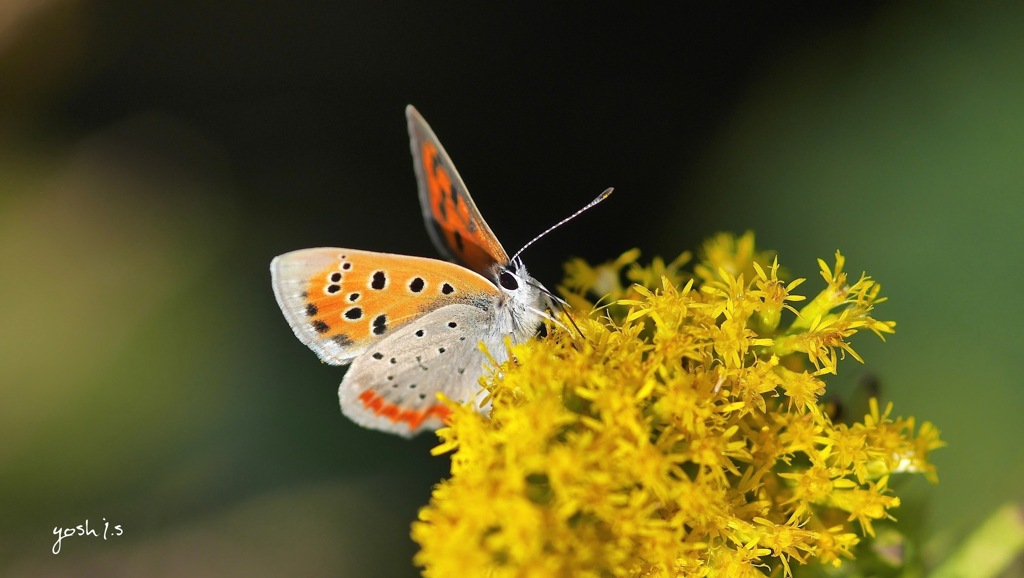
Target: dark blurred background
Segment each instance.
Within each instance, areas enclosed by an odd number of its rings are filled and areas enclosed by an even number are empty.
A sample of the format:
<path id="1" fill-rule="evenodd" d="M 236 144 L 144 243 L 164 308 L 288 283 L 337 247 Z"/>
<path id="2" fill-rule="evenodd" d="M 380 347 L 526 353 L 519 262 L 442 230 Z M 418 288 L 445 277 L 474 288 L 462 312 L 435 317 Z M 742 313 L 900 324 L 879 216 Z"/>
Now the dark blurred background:
<path id="1" fill-rule="evenodd" d="M 534 275 L 554 286 L 568 257 L 607 260 L 632 247 L 671 258 L 717 231 L 753 231 L 813 293 L 822 287 L 814 259 L 843 250 L 852 275 L 867 269 L 891 298 L 877 313 L 900 324 L 888 343 L 858 335 L 866 366 L 848 358 L 829 387 L 839 396 L 870 380 L 902 415 L 935 421 L 950 445 L 936 454 L 941 484 L 896 481 L 907 500 L 897 515 L 927 538 L 936 559 L 1002 501 L 1024 498 L 1021 349 L 1024 161 L 1024 7 L 1011 2 L 685 3 L 667 11 L 622 4 L 615 11 L 580 5 L 528 8 L 512 4 L 420 3 L 5 0 L 0 6 L 0 553 L 0 574 L 12 576 L 412 576 L 409 524 L 449 464 L 430 455 L 431 435 L 410 441 L 360 429 L 340 415 L 335 391 L 344 371 L 321 364 L 291 333 L 272 298 L 267 267 L 274 254 L 322 245 L 435 256 L 422 225 L 403 114 L 406 103 L 416 104 L 449 151 L 487 220 L 510 252 L 611 185 L 618 192 L 606 203 L 543 241 L 524 256 Z M 55 557 L 53 531 L 87 521 L 92 529 L 121 524 L 121 537 L 67 537 Z"/>

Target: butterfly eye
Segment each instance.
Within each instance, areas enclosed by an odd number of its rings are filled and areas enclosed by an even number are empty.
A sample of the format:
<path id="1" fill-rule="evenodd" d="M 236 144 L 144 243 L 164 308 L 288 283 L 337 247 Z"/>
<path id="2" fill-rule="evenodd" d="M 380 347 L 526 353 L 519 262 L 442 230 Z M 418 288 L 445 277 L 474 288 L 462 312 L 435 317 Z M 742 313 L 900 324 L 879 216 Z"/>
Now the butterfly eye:
<path id="1" fill-rule="evenodd" d="M 516 290 L 519 286 L 518 281 L 514 275 L 508 271 L 502 271 L 499 276 L 499 283 L 501 287 L 507 290 L 512 291 Z"/>

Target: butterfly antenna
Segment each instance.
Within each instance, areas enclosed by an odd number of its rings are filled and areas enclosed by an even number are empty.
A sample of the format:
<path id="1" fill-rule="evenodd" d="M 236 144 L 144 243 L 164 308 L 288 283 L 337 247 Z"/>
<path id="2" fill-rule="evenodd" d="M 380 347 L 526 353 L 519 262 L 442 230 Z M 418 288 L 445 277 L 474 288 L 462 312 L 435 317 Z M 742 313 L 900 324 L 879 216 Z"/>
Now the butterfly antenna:
<path id="1" fill-rule="evenodd" d="M 612 194 L 613 188 L 610 187 L 605 190 L 593 200 L 586 205 L 569 216 L 560 221 L 546 230 L 524 245 L 520 250 L 516 252 L 509 261 L 514 263 L 522 252 L 534 243 L 549 233 L 580 215 L 582 213 L 603 201 Z"/>

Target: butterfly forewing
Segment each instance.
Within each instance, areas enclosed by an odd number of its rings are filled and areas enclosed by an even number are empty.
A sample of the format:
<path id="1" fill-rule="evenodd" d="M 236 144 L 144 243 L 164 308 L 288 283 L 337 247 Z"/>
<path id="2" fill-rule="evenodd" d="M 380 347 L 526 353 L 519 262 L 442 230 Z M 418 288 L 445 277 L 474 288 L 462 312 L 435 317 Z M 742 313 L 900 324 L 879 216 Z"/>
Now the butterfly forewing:
<path id="1" fill-rule="evenodd" d="M 437 249 L 448 258 L 463 264 L 477 272 L 486 275 L 490 274 L 494 265 L 508 263 L 509 257 L 480 214 L 467 189 L 449 157 L 431 129 L 411 104 L 406 109 L 411 150 L 418 182 L 420 199 L 428 231 Z"/>
<path id="2" fill-rule="evenodd" d="M 493 284 L 481 276 L 455 264 L 432 259 L 335 248 L 316 248 L 296 251 L 279 256 L 271 263 L 272 283 L 277 301 L 297 337 L 327 363 L 340 364 L 349 361 L 411 320 L 439 307 L 459 303 L 486 303 L 494 300 L 497 290 Z"/>
<path id="3" fill-rule="evenodd" d="M 450 410 L 436 398 L 439 391 L 454 400 L 467 401 L 482 393 L 477 382 L 486 358 L 479 348 L 481 336 L 480 328 L 490 321 L 489 312 L 471 305 L 453 304 L 432 311 L 408 323 L 369 348 L 353 362 L 339 389 L 342 411 L 354 421 L 365 426 L 410 436 L 424 429 L 437 429 Z M 504 348 L 493 348 L 502 359 Z"/>

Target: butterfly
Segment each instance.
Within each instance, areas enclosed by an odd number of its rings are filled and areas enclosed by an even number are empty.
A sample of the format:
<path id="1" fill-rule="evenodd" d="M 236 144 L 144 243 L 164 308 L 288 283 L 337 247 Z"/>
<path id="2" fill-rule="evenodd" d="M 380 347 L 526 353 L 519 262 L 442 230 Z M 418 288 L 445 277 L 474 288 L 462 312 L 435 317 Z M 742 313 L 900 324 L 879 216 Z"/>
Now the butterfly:
<path id="1" fill-rule="evenodd" d="M 511 259 L 482 217 L 452 161 L 423 117 L 410 104 L 405 111 L 423 215 L 432 243 L 448 261 L 343 248 L 317 248 L 294 251 L 275 257 L 270 266 L 274 296 L 295 335 L 327 364 L 351 364 L 339 387 L 341 411 L 357 424 L 409 437 L 441 426 L 451 410 L 436 397 L 439 392 L 458 402 L 474 401 L 483 413 L 489 409 L 478 381 L 488 361 L 480 343 L 497 363 L 508 359 L 505 339 L 517 344 L 533 338 L 552 309 L 554 296 L 529 274 L 517 254 Z"/>

